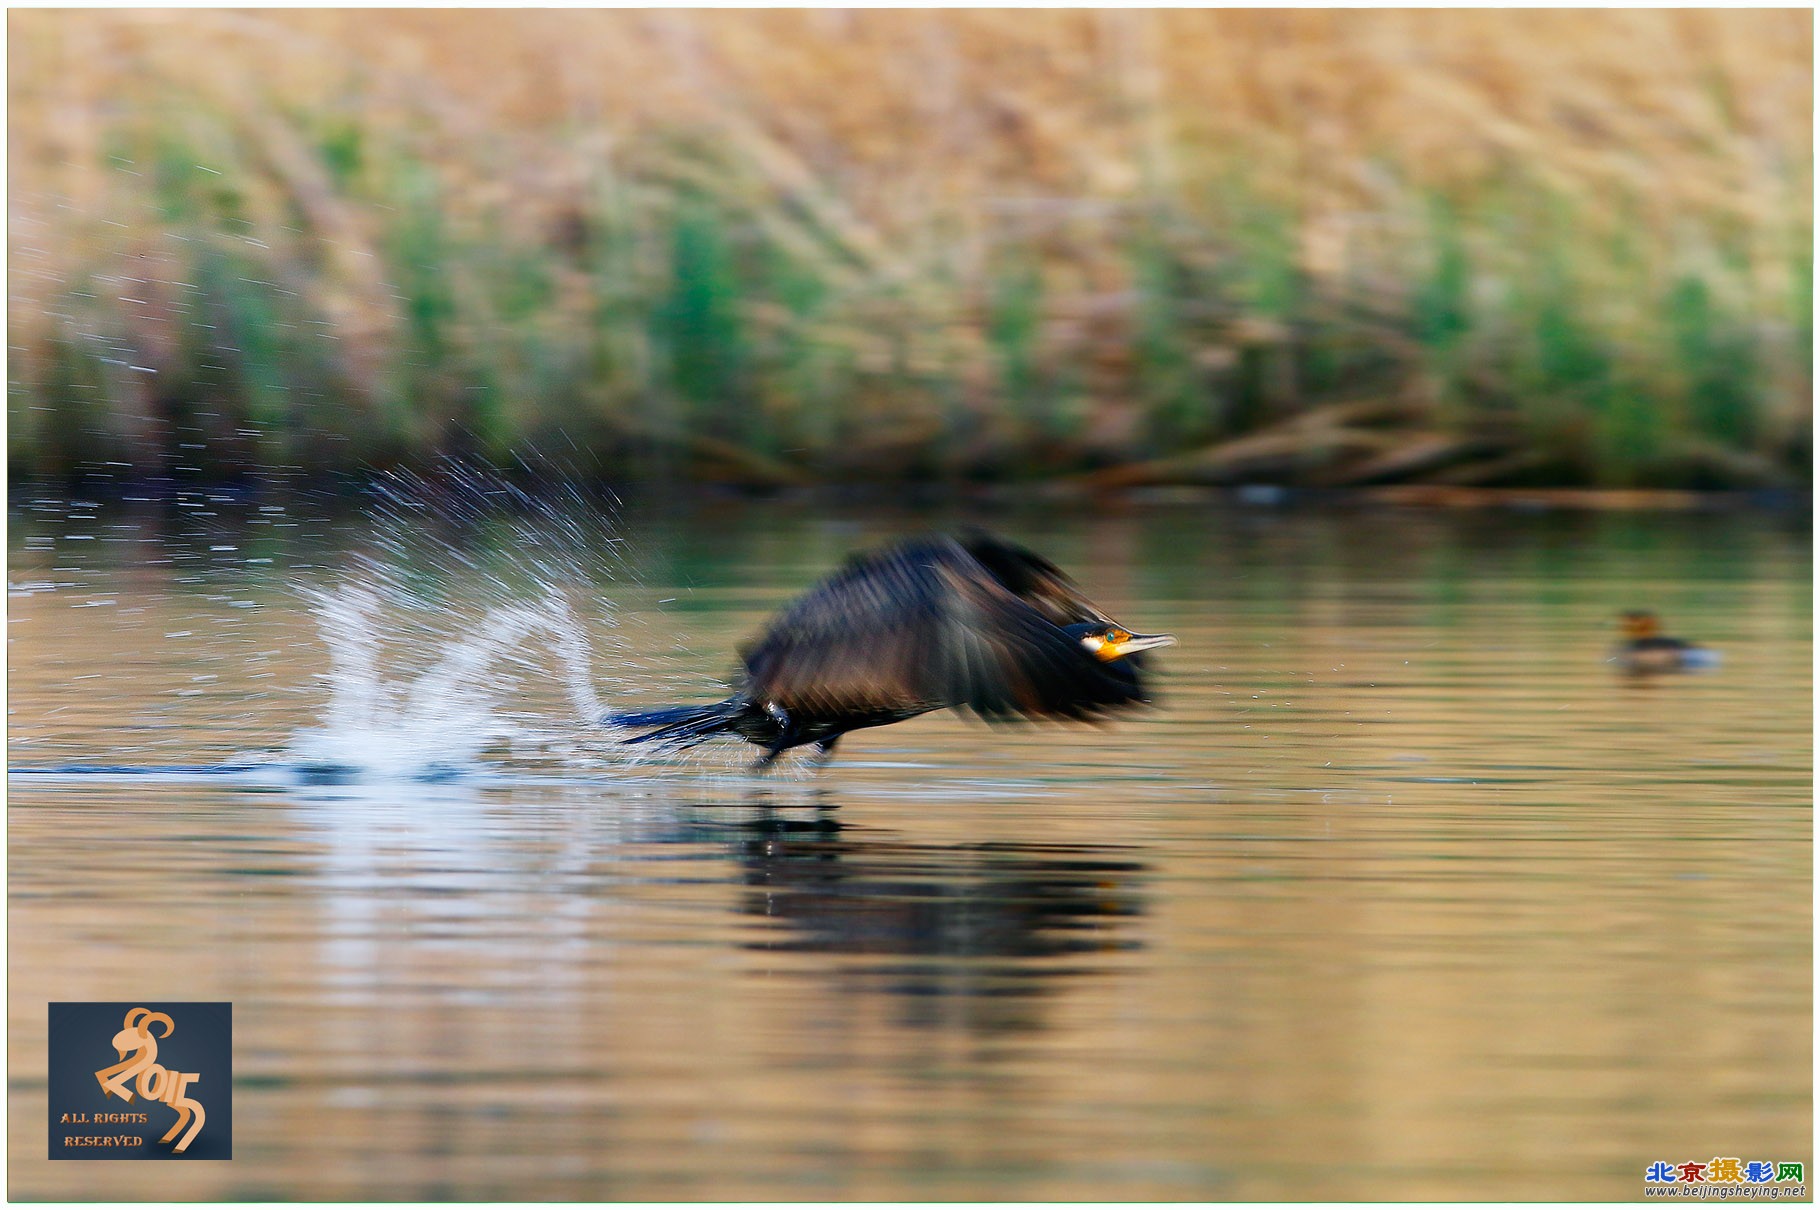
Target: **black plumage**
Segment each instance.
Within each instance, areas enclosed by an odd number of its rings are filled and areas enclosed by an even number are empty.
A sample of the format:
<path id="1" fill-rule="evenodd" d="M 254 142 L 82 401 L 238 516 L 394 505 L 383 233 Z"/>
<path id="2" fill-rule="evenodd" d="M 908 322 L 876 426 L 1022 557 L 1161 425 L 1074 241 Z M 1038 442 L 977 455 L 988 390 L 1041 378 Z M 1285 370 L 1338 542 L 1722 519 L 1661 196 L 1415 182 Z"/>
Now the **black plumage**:
<path id="1" fill-rule="evenodd" d="M 729 731 L 765 748 L 764 764 L 788 748 L 814 742 L 825 754 L 846 731 L 891 723 L 941 708 L 962 708 L 988 720 L 1019 718 L 1087 719 L 1149 700 L 1139 651 L 1173 642 L 1171 635 L 1136 636 L 1107 617 L 1053 563 L 1022 547 L 979 531 L 918 538 L 852 557 L 839 571 L 785 608 L 760 638 L 744 647 L 734 696 L 716 704 L 608 716 L 618 726 L 655 728 L 627 742 L 654 741 L 683 746 Z"/>

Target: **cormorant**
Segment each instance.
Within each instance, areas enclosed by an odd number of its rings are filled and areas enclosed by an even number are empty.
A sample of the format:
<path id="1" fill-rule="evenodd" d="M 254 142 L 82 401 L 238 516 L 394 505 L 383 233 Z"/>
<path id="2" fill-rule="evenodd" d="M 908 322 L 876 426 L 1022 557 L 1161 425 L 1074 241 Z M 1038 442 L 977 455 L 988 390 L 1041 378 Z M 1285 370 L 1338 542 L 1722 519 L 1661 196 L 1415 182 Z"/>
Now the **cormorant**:
<path id="1" fill-rule="evenodd" d="M 784 609 L 761 637 L 743 648 L 733 695 L 722 702 L 607 716 L 602 722 L 626 728 L 655 728 L 626 742 L 659 742 L 682 748 L 723 733 L 734 733 L 765 749 L 756 767 L 766 767 L 788 748 L 814 743 L 824 761 L 843 734 L 949 707 L 964 708 L 985 719 L 1034 718 L 1088 719 L 1148 700 L 1139 652 L 1175 642 L 1173 635 L 1136 635 L 1096 608 L 1054 564 L 1027 549 L 975 529 L 956 534 L 921 537 L 853 556 L 840 570 Z"/>
<path id="2" fill-rule="evenodd" d="M 1655 613 L 1634 609 L 1620 615 L 1620 628 L 1623 638 L 1612 658 L 1625 672 L 1637 675 L 1694 670 L 1716 666 L 1719 661 L 1717 652 L 1682 640 L 1660 634 L 1660 625 Z"/>

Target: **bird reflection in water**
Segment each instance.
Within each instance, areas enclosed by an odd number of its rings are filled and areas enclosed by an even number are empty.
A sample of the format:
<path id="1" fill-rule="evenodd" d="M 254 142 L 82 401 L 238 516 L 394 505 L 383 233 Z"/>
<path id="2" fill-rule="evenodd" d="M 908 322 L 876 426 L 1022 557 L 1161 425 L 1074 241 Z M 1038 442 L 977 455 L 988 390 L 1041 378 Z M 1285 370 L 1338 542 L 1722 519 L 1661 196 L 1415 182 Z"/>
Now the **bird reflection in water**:
<path id="1" fill-rule="evenodd" d="M 1062 843 L 938 844 L 907 840 L 882 829 L 843 825 L 824 810 L 812 819 L 794 819 L 772 813 L 745 825 L 734 849 L 747 887 L 740 910 L 780 925 L 747 945 L 770 953 L 830 955 L 850 960 L 813 968 L 852 985 L 850 991 L 883 991 L 899 999 L 903 1024 L 928 1027 L 960 1025 L 971 1032 L 1005 1032 L 1037 1028 L 1036 1001 L 1066 978 L 1102 972 L 1109 954 L 1143 948 L 1132 922 L 1144 912 L 1141 880 L 1148 866 L 1130 856 L 1134 848 Z"/>

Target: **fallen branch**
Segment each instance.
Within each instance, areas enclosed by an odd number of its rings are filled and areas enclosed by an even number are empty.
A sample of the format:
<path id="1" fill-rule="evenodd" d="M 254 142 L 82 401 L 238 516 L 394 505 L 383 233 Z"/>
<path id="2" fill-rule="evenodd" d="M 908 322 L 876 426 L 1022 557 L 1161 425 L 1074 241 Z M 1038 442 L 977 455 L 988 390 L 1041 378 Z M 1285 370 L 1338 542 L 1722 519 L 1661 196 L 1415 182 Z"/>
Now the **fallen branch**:
<path id="1" fill-rule="evenodd" d="M 1306 412 L 1267 429 L 1186 454 L 1112 467 L 1079 477 L 1080 486 L 1098 490 L 1166 484 L 1223 482 L 1238 474 L 1284 463 L 1319 461 L 1352 454 L 1383 453 L 1400 439 L 1396 433 L 1355 427 L 1362 424 L 1409 418 L 1414 410 L 1405 401 L 1370 399 L 1329 405 Z"/>

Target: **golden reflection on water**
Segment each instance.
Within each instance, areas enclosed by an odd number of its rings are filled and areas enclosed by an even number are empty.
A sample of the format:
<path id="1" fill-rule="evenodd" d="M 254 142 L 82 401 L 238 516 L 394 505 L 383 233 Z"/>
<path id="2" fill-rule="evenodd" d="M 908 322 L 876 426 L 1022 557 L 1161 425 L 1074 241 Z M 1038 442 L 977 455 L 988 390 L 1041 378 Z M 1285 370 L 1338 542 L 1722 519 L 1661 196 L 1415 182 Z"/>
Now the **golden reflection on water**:
<path id="1" fill-rule="evenodd" d="M 142 1196 L 142 1168 L 44 1160 L 45 1002 L 164 995 L 236 1004 L 235 1161 L 157 1166 L 160 1195 L 181 1198 L 1637 1198 L 1648 1163 L 1726 1155 L 1811 1160 L 1811 584 L 1806 532 L 1760 516 L 1501 521 L 1387 513 L 1347 518 L 1173 510 L 1077 519 L 1007 516 L 1000 526 L 1052 555 L 1123 621 L 1174 633 L 1160 710 L 1104 729 L 987 729 L 939 716 L 853 737 L 830 773 L 753 785 L 730 768 L 614 767 L 609 748 L 563 764 L 506 752 L 481 781 L 300 785 L 277 776 L 13 778 L 10 795 L 10 1191 L 14 1197 Z M 12 762 L 198 763 L 282 745 L 320 709 L 321 642 L 281 580 L 336 575 L 334 549 L 277 547 L 275 572 L 220 561 L 194 578 L 66 545 L 13 551 Z M 834 528 L 780 508 L 641 529 L 640 580 L 604 589 L 627 613 L 595 638 L 604 692 L 637 701 L 700 691 L 767 610 L 894 519 Z M 1616 611 L 1642 602 L 1726 657 L 1716 673 L 1635 686 L 1602 663 Z M 532 676 L 511 708 L 560 717 L 562 693 Z"/>

